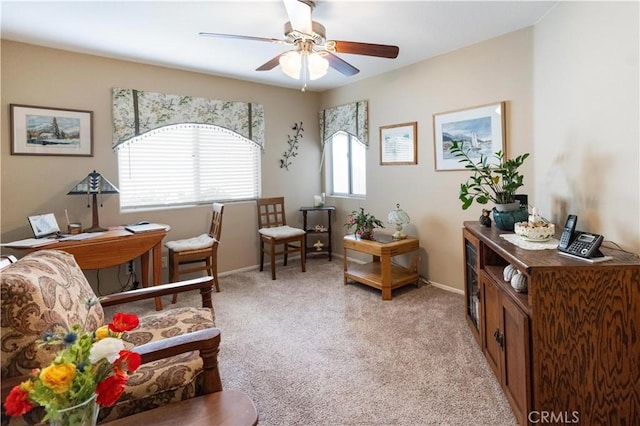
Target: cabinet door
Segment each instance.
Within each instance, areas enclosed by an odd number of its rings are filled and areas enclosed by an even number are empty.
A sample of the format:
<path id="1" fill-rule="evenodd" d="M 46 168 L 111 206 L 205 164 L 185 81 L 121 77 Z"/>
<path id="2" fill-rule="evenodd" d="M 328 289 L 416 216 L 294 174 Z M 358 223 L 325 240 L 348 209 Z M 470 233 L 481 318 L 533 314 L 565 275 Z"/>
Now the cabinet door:
<path id="1" fill-rule="evenodd" d="M 530 384 L 530 350 L 529 319 L 505 294 L 502 298 L 503 333 L 504 337 L 503 349 L 504 353 L 502 369 L 502 382 L 504 391 L 520 424 L 527 424 L 527 416 L 531 406 L 530 401 L 531 397 Z"/>
<path id="2" fill-rule="evenodd" d="M 482 320 L 481 297 L 478 277 L 480 253 L 480 241 L 464 229 L 463 232 L 463 246 L 465 281 L 465 302 L 466 318 L 472 332 L 478 343 L 482 348 Z"/>
<path id="3" fill-rule="evenodd" d="M 485 273 L 481 270 L 480 277 L 480 281 L 484 316 L 483 345 L 483 351 L 488 363 L 494 372 L 497 378 L 500 379 L 501 360 L 502 354 L 500 345 L 502 333 L 501 315 L 502 315 L 500 291 Z"/>

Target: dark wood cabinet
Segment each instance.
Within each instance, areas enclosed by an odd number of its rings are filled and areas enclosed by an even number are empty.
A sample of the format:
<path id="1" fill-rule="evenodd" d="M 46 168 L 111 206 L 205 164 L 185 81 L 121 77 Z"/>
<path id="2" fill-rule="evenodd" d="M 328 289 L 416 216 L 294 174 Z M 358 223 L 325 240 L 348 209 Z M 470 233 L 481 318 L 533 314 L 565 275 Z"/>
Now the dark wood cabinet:
<path id="1" fill-rule="evenodd" d="M 602 247 L 603 254 L 614 257 L 609 261 L 595 264 L 560 256 L 556 250 L 525 250 L 500 237 L 505 231 L 484 227 L 475 222 L 465 222 L 463 232 L 465 267 L 465 293 L 467 321 L 473 334 L 479 342 L 486 359 L 499 381 L 520 424 L 557 424 L 578 423 L 582 425 L 616 424 L 631 425 L 640 420 L 640 266 L 637 255 Z M 528 293 L 517 293 L 503 277 L 504 266 L 513 265 L 528 278 Z M 472 322 L 470 306 L 473 302 L 474 280 L 478 283 L 480 306 L 477 320 Z M 477 255 L 476 277 L 469 273 L 473 255 Z"/>

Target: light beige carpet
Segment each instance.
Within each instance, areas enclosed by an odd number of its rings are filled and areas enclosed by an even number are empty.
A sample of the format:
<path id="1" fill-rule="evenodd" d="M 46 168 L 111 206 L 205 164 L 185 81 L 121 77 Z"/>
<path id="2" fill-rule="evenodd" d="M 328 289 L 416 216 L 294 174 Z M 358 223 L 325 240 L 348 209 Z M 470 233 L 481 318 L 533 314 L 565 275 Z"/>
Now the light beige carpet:
<path id="1" fill-rule="evenodd" d="M 463 296 L 425 285 L 420 288 L 411 285 L 395 290 L 391 301 L 382 301 L 380 291 L 353 283 L 343 286 L 341 259 L 312 259 L 307 262 L 307 273 L 302 273 L 296 260 L 286 267 L 278 266 L 276 282 L 271 280 L 269 271 L 251 271 L 220 277 L 221 293 L 214 293 L 216 324 L 221 330 L 220 370 L 225 389 L 239 389 L 248 394 L 257 405 L 261 425 L 513 425 L 517 423 L 495 377 L 486 363 L 465 322 Z M 179 304 L 199 304 L 199 294 L 180 297 Z M 141 309 L 153 309 L 152 301 Z M 164 309 L 171 308 L 167 298 Z"/>

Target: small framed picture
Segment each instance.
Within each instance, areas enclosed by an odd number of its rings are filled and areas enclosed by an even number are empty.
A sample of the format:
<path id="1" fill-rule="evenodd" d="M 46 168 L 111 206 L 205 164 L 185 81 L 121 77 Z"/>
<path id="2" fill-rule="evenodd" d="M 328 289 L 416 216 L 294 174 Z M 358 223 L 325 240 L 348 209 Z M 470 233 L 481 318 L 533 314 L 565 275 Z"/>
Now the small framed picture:
<path id="1" fill-rule="evenodd" d="M 406 123 L 386 126 L 380 126 L 380 165 L 413 165 L 417 164 L 417 122 Z"/>
<path id="2" fill-rule="evenodd" d="M 479 161 L 481 156 L 487 157 L 489 164 L 497 164 L 494 154 L 505 149 L 505 101 L 481 106 L 433 115 L 435 171 L 464 170 L 466 169 L 450 151 L 454 141 L 462 145 L 462 149 L 467 152 L 470 158 Z"/>
<path id="3" fill-rule="evenodd" d="M 11 155 L 18 155 L 82 156 L 93 156 L 92 123 L 92 111 L 73 110 L 10 104 L 11 141 Z"/>

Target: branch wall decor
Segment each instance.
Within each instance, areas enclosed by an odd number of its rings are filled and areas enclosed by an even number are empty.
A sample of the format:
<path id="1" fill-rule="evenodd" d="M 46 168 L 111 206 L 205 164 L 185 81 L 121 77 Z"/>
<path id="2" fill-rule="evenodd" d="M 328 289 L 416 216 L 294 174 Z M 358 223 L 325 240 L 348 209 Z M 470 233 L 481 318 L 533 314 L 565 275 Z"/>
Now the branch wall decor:
<path id="1" fill-rule="evenodd" d="M 299 141 L 302 137 L 302 133 L 304 130 L 302 127 L 302 122 L 298 123 L 295 123 L 292 129 L 296 132 L 294 136 L 288 135 L 288 140 L 287 142 L 289 146 L 288 150 L 284 154 L 284 158 L 280 160 L 280 167 L 288 170 L 288 166 L 292 164 L 290 159 L 297 156 L 298 145 Z"/>

